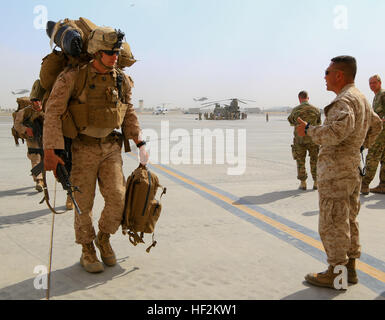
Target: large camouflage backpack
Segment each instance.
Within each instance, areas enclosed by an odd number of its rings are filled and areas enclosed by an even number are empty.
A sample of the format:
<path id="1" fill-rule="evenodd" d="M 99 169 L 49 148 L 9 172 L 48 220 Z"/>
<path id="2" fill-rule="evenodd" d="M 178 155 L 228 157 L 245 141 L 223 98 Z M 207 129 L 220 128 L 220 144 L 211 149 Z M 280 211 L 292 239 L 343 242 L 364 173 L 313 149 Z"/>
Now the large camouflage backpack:
<path id="1" fill-rule="evenodd" d="M 48 21 L 46 31 L 51 40 L 51 46 L 54 42 L 62 51 L 57 50 L 54 48 L 52 52 L 43 58 L 39 75 L 41 84 L 46 91 L 42 103 L 44 110 L 51 91 L 58 75 L 68 67 L 80 67 L 86 64 L 91 60 L 91 56 L 86 51 L 89 35 L 93 29 L 97 27 L 96 25 L 89 20 L 81 17 L 79 20 L 72 20 L 66 19 L 58 22 Z"/>
<path id="2" fill-rule="evenodd" d="M 31 105 L 31 101 L 30 101 L 29 97 L 20 97 L 16 99 L 18 106 L 17 110 L 12 113 L 13 120 L 13 124 L 15 123 L 17 112 L 25 108 L 26 107 Z M 24 138 L 20 136 L 16 129 L 14 127 L 14 124 L 12 127 L 11 129 L 11 133 L 14 139 L 15 145 L 18 146 L 19 146 L 19 139 L 21 140 L 24 145 Z"/>
<path id="3" fill-rule="evenodd" d="M 146 250 L 147 252 L 158 243 L 154 239 L 154 234 L 155 226 L 160 216 L 162 205 L 160 201 L 161 197 L 166 193 L 166 189 L 159 184 L 159 180 L 157 176 L 145 166 L 140 164 L 138 168 L 134 170 L 128 179 L 126 185 L 126 190 L 125 207 L 123 217 L 121 224 L 123 234 L 129 236 L 129 241 L 135 246 L 139 243 L 144 243 L 144 233 L 153 234 L 152 238 L 153 242 Z M 156 194 L 159 187 L 163 190 L 159 200 L 155 199 Z"/>
<path id="4" fill-rule="evenodd" d="M 15 124 L 16 117 L 18 113 L 21 110 L 25 109 L 26 112 L 24 114 L 25 117 L 31 117 L 31 112 L 32 110 L 30 106 L 32 105 L 32 101 L 35 99 L 42 100 L 45 93 L 45 89 L 41 86 L 41 83 L 39 79 L 38 79 L 34 81 L 29 97 L 25 97 L 17 98 L 16 102 L 17 100 L 18 107 L 16 111 L 12 113 L 13 119 L 13 124 Z M 19 144 L 18 140 L 21 139 L 23 143 L 26 136 L 22 135 L 19 134 L 13 125 L 11 131 L 15 141 L 16 146 L 20 145 Z"/>
<path id="5" fill-rule="evenodd" d="M 18 111 L 32 104 L 31 103 L 31 102 L 29 97 L 25 96 L 26 97 L 20 97 L 16 99 L 16 101 L 18 105 L 17 111 Z"/>
<path id="6" fill-rule="evenodd" d="M 126 42 L 125 41 L 122 45 L 122 48 L 118 58 L 117 64 L 118 68 L 122 69 L 122 71 L 125 67 L 129 67 L 131 66 L 137 61 L 134 57 L 131 51 L 131 49 L 128 43 Z"/>
<path id="7" fill-rule="evenodd" d="M 53 22 L 55 21 L 48 21 L 46 31 L 48 36 L 51 40 L 51 45 L 54 43 L 61 48 L 62 51 L 67 55 L 73 57 L 78 57 L 83 54 L 87 52 L 88 40 L 90 33 L 98 26 L 86 18 L 81 17 L 77 20 L 64 19 L 63 21 Z"/>

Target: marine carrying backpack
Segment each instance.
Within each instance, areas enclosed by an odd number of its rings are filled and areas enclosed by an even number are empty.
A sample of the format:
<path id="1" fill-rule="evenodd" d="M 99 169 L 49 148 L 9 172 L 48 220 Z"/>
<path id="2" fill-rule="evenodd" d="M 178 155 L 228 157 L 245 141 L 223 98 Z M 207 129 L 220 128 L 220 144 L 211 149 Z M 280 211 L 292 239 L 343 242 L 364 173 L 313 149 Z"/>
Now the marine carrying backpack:
<path id="1" fill-rule="evenodd" d="M 139 243 L 143 243 L 144 233 L 148 233 L 153 234 L 152 238 L 153 242 L 146 250 L 149 254 L 151 248 L 155 246 L 158 242 L 154 240 L 154 231 L 156 223 L 160 216 L 162 205 L 160 201 L 162 196 L 166 193 L 166 188 L 160 185 L 158 177 L 145 166 L 144 167 L 141 163 L 138 168 L 134 170 L 128 179 L 126 185 L 126 190 L 125 207 L 121 225 L 122 227 L 122 233 L 129 236 L 130 242 L 135 246 Z M 159 187 L 163 190 L 158 201 L 155 199 L 157 191 Z"/>

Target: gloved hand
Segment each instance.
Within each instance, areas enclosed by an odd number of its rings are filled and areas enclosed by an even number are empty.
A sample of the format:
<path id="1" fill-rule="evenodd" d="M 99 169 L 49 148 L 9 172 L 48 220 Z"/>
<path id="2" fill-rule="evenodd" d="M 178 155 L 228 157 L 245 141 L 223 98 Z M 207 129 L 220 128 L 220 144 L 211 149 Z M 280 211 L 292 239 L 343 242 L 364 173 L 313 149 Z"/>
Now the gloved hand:
<path id="1" fill-rule="evenodd" d="M 56 178 L 57 177 L 56 172 L 57 165 L 60 163 L 60 164 L 64 165 L 64 162 L 60 157 L 56 155 L 53 149 L 47 149 L 45 150 L 44 151 L 44 167 L 46 171 L 53 171 L 53 172 Z"/>
<path id="2" fill-rule="evenodd" d="M 306 135 L 305 130 L 305 126 L 306 128 L 307 123 L 303 121 L 299 116 L 297 119 L 297 124 L 296 129 L 297 133 L 300 137 L 304 137 Z"/>
<path id="3" fill-rule="evenodd" d="M 34 136 L 33 133 L 33 129 L 28 127 L 26 127 L 26 131 L 25 132 L 27 136 L 32 138 Z"/>
<path id="4" fill-rule="evenodd" d="M 140 162 L 142 165 L 146 165 L 147 164 L 149 159 L 149 155 L 146 150 L 145 145 L 142 145 L 139 149 L 139 154 Z"/>

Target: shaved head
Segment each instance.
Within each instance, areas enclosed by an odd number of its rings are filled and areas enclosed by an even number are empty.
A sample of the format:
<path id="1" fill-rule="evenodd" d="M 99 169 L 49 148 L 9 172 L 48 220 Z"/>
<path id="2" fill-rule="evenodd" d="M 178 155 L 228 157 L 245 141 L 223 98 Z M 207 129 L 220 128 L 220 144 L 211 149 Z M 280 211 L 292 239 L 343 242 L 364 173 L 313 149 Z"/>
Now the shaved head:
<path id="1" fill-rule="evenodd" d="M 336 68 L 337 69 L 343 72 L 347 80 L 354 81 L 356 75 L 357 69 L 356 59 L 354 57 L 350 56 L 337 56 L 331 60 Z"/>

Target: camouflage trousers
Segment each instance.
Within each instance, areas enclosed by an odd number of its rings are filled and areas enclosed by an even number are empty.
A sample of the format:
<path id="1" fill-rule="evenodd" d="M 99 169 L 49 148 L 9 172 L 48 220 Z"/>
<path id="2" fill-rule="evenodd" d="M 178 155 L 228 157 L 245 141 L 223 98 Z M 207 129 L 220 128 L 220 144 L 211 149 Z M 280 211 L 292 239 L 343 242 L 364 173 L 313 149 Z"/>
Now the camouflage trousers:
<path id="1" fill-rule="evenodd" d="M 380 161 L 380 184 L 385 184 L 385 143 L 376 141 L 373 146 L 369 148 L 368 153 L 365 160 L 366 166 L 366 173 L 363 179 L 363 183 L 369 185 L 372 180 L 373 180 L 377 170 L 378 164 Z"/>
<path id="2" fill-rule="evenodd" d="M 361 248 L 359 242 L 359 226 L 356 219 L 360 209 L 360 200 L 359 196 L 361 184 L 361 178 L 358 176 L 351 179 L 318 181 L 319 201 L 320 212 L 319 215 L 319 233 L 327 255 L 327 260 L 329 264 L 333 266 L 340 265 L 344 265 L 348 262 L 348 258 L 359 258 L 361 253 Z M 354 173 L 353 177 L 358 174 Z"/>
<path id="3" fill-rule="evenodd" d="M 313 143 L 301 144 L 293 143 L 292 147 L 292 151 L 293 157 L 297 163 L 297 179 L 303 181 L 307 180 L 308 176 L 307 174 L 305 165 L 307 152 L 309 153 L 311 174 L 314 181 L 318 180 L 317 179 L 317 163 L 319 150 L 319 146 Z"/>
<path id="4" fill-rule="evenodd" d="M 27 157 L 31 162 L 31 168 L 35 167 L 35 166 L 41 162 L 41 156 L 38 154 L 31 153 L 31 154 L 27 152 Z M 26 140 L 27 144 L 27 147 L 30 148 L 39 148 L 39 144 L 34 141 L 29 139 Z M 37 176 L 32 175 L 32 177 L 35 182 L 38 180 L 42 180 L 43 178 L 41 173 Z"/>
<path id="5" fill-rule="evenodd" d="M 96 236 L 92 221 L 92 212 L 95 195 L 96 183 L 98 182 L 99 189 L 104 199 L 105 203 L 98 222 L 99 230 L 105 233 L 114 234 L 119 228 L 122 218 L 124 208 L 125 194 L 125 181 L 122 169 L 121 143 L 115 140 L 103 143 L 86 143 L 78 137 L 72 142 L 72 162 L 71 181 L 73 185 L 78 186 L 81 192 L 75 192 L 75 198 L 82 212 L 81 216 L 75 212 L 75 220 L 74 222 L 76 243 L 83 244 L 92 242 Z"/>

